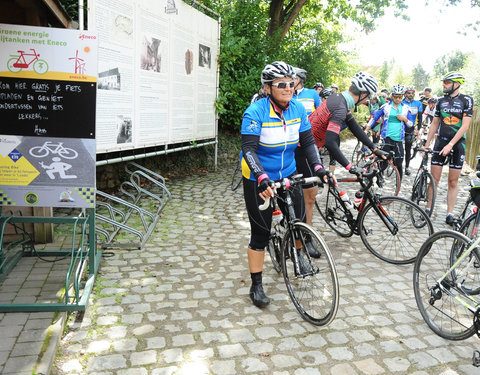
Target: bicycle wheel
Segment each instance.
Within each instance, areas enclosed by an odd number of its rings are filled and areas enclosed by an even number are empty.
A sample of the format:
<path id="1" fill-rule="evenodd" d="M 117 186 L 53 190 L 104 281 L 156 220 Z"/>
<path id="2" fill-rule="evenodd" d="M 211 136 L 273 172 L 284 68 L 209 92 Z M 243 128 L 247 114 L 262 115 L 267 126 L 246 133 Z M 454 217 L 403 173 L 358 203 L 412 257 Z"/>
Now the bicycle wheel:
<path id="1" fill-rule="evenodd" d="M 339 289 L 338 278 L 335 263 L 327 245 L 318 232 L 308 225 L 301 222 L 295 222 L 293 232 L 287 230 L 282 242 L 282 268 L 284 279 L 288 292 L 293 303 L 303 319 L 315 325 L 320 326 L 326 325 L 333 321 L 337 313 L 339 302 Z M 297 276 L 292 256 L 295 245 L 300 240 L 303 249 L 298 252 L 298 256 L 303 258 L 306 265 L 306 272 Z M 320 251 L 322 257 L 315 259 L 310 257 L 305 249 L 305 239 L 310 237 L 313 246 Z"/>
<path id="2" fill-rule="evenodd" d="M 281 273 L 281 243 L 282 245 L 281 229 L 283 229 L 280 224 L 275 225 L 281 227 L 281 228 L 273 228 L 274 232 L 271 235 L 267 248 L 269 254 L 272 262 L 273 267 L 277 273 Z"/>
<path id="3" fill-rule="evenodd" d="M 412 144 L 412 146 L 409 160 L 413 160 L 417 153 L 417 149 L 416 149 L 419 138 L 419 136 L 418 138 L 415 131 L 414 131 L 411 144 Z"/>
<path id="4" fill-rule="evenodd" d="M 479 230 L 478 227 L 475 227 L 476 218 L 480 213 L 478 212 L 474 212 L 476 213 L 473 213 L 464 220 L 458 231 L 466 236 L 471 239 L 478 238 L 479 234 Z"/>
<path id="5" fill-rule="evenodd" d="M 322 194 L 317 195 L 315 205 L 316 208 L 326 223 L 338 234 L 343 237 L 350 237 L 353 233 L 353 227 L 349 223 L 347 214 L 340 202 L 340 198 L 336 197 L 327 186 L 324 188 L 328 189 L 327 193 L 322 195 Z"/>
<path id="6" fill-rule="evenodd" d="M 238 188 L 242 180 L 242 171 L 241 162 L 239 161 L 236 165 L 235 169 L 232 176 L 231 185 L 231 190 L 234 191 Z"/>
<path id="7" fill-rule="evenodd" d="M 48 148 L 41 146 L 34 146 L 36 147 L 32 147 L 29 151 L 29 154 L 34 157 L 40 158 L 45 157 L 49 155 L 49 151 Z"/>
<path id="8" fill-rule="evenodd" d="M 68 148 L 63 148 L 58 151 L 58 153 L 59 155 L 66 159 L 74 159 L 78 157 L 78 153 L 74 149 Z"/>
<path id="9" fill-rule="evenodd" d="M 433 212 L 436 196 L 436 189 L 435 182 L 432 175 L 428 172 L 424 171 L 418 179 L 414 184 L 412 191 L 411 200 L 418 205 L 424 210 L 426 209 L 429 202 L 428 190 L 431 186 L 433 193 L 430 200 L 430 217 Z"/>
<path id="10" fill-rule="evenodd" d="M 22 70 L 22 68 L 16 67 L 13 65 L 18 62 L 19 56 L 14 56 L 16 57 L 13 57 L 7 61 L 7 66 L 10 72 L 17 73 Z"/>
<path id="11" fill-rule="evenodd" d="M 401 182 L 400 175 L 396 167 L 391 160 L 385 161 L 376 162 L 370 165 L 370 167 L 381 169 L 380 170 L 376 177 L 376 183 L 372 187 L 372 193 L 382 196 L 398 196 L 400 189 Z"/>
<path id="12" fill-rule="evenodd" d="M 370 252 L 379 258 L 387 262 L 395 264 L 406 264 L 414 262 L 419 249 L 422 244 L 433 232 L 433 226 L 429 217 L 415 204 L 404 198 L 392 196 L 392 197 L 380 197 L 378 203 L 379 212 L 377 212 L 373 206 L 377 203 L 372 202 L 368 204 L 366 208 L 362 210 L 358 219 L 358 228 L 360 228 L 360 236 L 363 242 Z M 422 227 L 418 227 L 412 219 L 412 215 L 419 221 L 426 221 Z"/>
<path id="13" fill-rule="evenodd" d="M 363 151 L 364 146 L 362 142 L 358 141 L 356 145 L 352 154 L 352 158 L 351 159 L 355 165 L 358 165 L 361 160 L 363 159 L 364 155 L 364 149 Z"/>
<path id="14" fill-rule="evenodd" d="M 468 238 L 457 232 L 445 230 L 435 233 L 425 241 L 420 250 L 414 266 L 413 283 L 416 302 L 422 316 L 426 323 L 437 335 L 450 340 L 462 340 L 471 337 L 476 331 L 473 321 L 473 314 L 451 295 L 441 290 L 438 280 L 443 277 L 450 268 L 450 253 L 452 249 L 460 247 L 465 248 L 469 242 Z M 462 294 L 455 285 L 455 274 L 451 273 L 440 282 L 443 288 L 456 294 Z M 459 272 L 463 265 L 461 261 L 455 269 Z"/>

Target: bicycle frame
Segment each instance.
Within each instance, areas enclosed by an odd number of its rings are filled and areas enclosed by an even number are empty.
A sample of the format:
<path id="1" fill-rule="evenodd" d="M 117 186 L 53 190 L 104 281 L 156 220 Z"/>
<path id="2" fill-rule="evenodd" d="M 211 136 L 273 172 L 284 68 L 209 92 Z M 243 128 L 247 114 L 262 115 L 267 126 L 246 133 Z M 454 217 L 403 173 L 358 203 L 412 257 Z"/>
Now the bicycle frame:
<path id="1" fill-rule="evenodd" d="M 19 68 L 27 68 L 35 61 L 40 57 L 40 55 L 36 53 L 35 49 L 30 49 L 34 52 L 32 53 L 25 53 L 25 51 L 18 51 L 20 54 L 17 60 L 13 65 L 14 67 Z M 33 56 L 33 57 L 30 62 L 27 63 L 25 56 Z M 23 63 L 19 61 L 22 61 L 19 59 L 23 59 Z M 16 56 L 12 55 L 14 57 L 18 57 Z"/>

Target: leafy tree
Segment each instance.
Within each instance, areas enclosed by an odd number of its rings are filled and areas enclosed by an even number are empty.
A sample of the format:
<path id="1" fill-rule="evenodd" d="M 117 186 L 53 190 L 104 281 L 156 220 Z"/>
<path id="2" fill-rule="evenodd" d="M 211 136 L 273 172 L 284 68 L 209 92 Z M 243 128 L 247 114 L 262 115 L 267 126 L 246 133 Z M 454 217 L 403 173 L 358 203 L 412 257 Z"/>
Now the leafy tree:
<path id="1" fill-rule="evenodd" d="M 434 71 L 436 76 L 440 77 L 444 75 L 450 71 L 456 71 L 461 70 L 464 66 L 468 58 L 469 54 L 464 53 L 459 50 L 457 50 L 449 54 L 444 55 L 436 59 L 434 66 Z"/>
<path id="2" fill-rule="evenodd" d="M 381 86 L 388 86 L 388 79 L 390 75 L 390 67 L 386 60 L 384 61 L 382 65 L 382 67 L 379 73 L 379 82 Z"/>
<path id="3" fill-rule="evenodd" d="M 429 76 L 420 63 L 415 67 L 414 68 L 412 73 L 413 85 L 417 91 L 423 90 L 424 87 L 428 86 Z"/>

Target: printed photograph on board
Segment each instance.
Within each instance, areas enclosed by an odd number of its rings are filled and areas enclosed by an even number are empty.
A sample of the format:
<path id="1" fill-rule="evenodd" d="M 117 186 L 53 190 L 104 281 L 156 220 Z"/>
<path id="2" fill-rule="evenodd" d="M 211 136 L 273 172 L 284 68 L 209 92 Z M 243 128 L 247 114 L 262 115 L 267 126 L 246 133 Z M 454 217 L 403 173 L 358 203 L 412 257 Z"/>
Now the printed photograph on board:
<path id="1" fill-rule="evenodd" d="M 200 44 L 199 45 L 199 66 L 202 67 L 206 67 L 210 69 L 211 67 L 211 54 L 210 47 Z"/>
<path id="2" fill-rule="evenodd" d="M 153 37 L 148 37 L 147 35 L 143 35 L 142 40 L 140 62 L 140 69 L 145 70 L 156 72 L 161 72 L 161 53 L 160 48 L 161 40 Z"/>

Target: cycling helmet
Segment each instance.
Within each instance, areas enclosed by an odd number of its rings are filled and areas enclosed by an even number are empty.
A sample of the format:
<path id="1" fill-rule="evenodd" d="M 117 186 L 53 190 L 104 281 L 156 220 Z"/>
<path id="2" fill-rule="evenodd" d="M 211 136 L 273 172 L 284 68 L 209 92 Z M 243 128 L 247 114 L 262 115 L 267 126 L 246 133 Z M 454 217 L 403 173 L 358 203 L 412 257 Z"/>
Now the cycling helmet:
<path id="1" fill-rule="evenodd" d="M 261 81 L 262 85 L 272 82 L 278 78 L 289 77 L 293 78 L 295 75 L 294 68 L 290 65 L 282 61 L 277 61 L 266 65 L 261 74 Z"/>
<path id="2" fill-rule="evenodd" d="M 317 84 L 316 82 L 313 88 L 316 89 L 321 87 L 322 89 L 324 86 L 321 82 L 317 82 Z"/>
<path id="3" fill-rule="evenodd" d="M 429 87 L 425 87 L 423 91 L 423 92 L 427 91 L 431 92 L 433 90 Z"/>
<path id="4" fill-rule="evenodd" d="M 397 84 L 393 86 L 391 92 L 392 95 L 403 95 L 405 92 L 405 86 L 401 84 Z"/>
<path id="5" fill-rule="evenodd" d="M 303 69 L 296 67 L 293 68 L 295 73 L 296 77 L 301 78 L 299 79 L 303 82 L 302 83 L 306 81 L 306 79 L 307 71 Z"/>
<path id="6" fill-rule="evenodd" d="M 412 86 L 406 86 L 405 88 L 405 92 L 408 91 L 414 91 L 415 93 L 415 88 Z"/>
<path id="7" fill-rule="evenodd" d="M 332 90 L 334 88 L 338 90 L 338 86 L 339 85 L 333 84 L 331 86 Z"/>
<path id="8" fill-rule="evenodd" d="M 366 72 L 361 71 L 357 73 L 356 73 L 351 82 L 360 92 L 366 92 L 370 95 L 376 93 L 378 89 L 378 84 L 376 79 L 371 74 Z"/>
<path id="9" fill-rule="evenodd" d="M 331 95 L 332 93 L 333 95 L 333 90 L 330 86 L 329 88 L 325 88 L 319 93 L 320 97 L 324 99 Z"/>
<path id="10" fill-rule="evenodd" d="M 465 78 L 461 73 L 455 72 L 449 72 L 443 77 L 443 81 L 447 80 L 451 80 L 453 82 L 457 82 L 461 84 L 461 85 L 465 83 Z"/>

